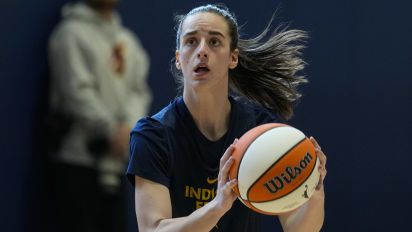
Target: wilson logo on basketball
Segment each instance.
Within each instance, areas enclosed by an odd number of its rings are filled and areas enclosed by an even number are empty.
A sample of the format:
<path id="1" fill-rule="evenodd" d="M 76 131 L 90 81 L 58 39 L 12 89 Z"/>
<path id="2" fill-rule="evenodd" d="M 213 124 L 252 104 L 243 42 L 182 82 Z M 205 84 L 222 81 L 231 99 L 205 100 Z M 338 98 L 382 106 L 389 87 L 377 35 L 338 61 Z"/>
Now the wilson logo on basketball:
<path id="1" fill-rule="evenodd" d="M 301 174 L 303 170 L 307 168 L 312 160 L 312 157 L 308 152 L 303 159 L 299 162 L 298 166 L 292 167 L 294 168 L 290 167 L 289 166 L 285 168 L 284 172 L 281 173 L 280 176 L 276 176 L 271 179 L 264 184 L 264 187 L 271 193 L 275 193 L 284 188 L 285 184 L 289 184 L 294 180 Z"/>
<path id="2" fill-rule="evenodd" d="M 299 143 L 299 145 L 291 149 L 287 154 L 282 157 L 267 170 L 248 190 L 247 196 L 250 202 L 263 202 L 270 201 L 281 198 L 292 192 L 307 180 L 316 166 L 316 155 L 313 150 L 309 152 L 306 147 L 312 144 L 308 138 Z M 289 154 L 295 154 L 293 155 L 287 155 Z"/>

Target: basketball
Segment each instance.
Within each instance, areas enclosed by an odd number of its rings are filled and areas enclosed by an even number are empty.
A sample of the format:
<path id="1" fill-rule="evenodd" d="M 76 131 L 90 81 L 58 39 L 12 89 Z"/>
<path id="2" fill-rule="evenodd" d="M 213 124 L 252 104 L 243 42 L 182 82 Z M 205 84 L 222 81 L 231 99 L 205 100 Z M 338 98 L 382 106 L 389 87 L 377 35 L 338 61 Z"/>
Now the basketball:
<path id="1" fill-rule="evenodd" d="M 229 179 L 237 178 L 238 183 L 233 190 L 238 195 L 238 199 L 251 209 L 262 214 L 275 215 L 293 210 L 305 203 L 312 195 L 318 183 L 320 176 L 318 169 L 319 161 L 312 143 L 301 131 L 289 125 L 276 123 L 269 123 L 255 127 L 244 134 L 235 145 L 235 149 L 232 155 L 234 162 L 229 172 Z"/>

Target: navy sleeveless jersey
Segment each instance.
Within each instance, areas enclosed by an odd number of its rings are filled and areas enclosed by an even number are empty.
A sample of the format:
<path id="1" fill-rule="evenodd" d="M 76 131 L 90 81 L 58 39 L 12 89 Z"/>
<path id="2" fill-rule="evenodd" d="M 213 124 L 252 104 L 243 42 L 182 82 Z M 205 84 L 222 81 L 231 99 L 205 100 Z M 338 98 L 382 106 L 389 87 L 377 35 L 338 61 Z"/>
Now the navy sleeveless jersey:
<path id="1" fill-rule="evenodd" d="M 156 115 L 139 120 L 131 134 L 130 151 L 130 159 L 127 171 L 128 178 L 133 185 L 135 175 L 161 184 L 169 188 L 171 200 L 173 217 L 180 217 L 188 215 L 212 200 L 216 194 L 220 158 L 229 145 L 237 138 L 241 137 L 246 131 L 261 124 L 275 121 L 275 116 L 265 109 L 256 105 L 235 99 L 230 96 L 231 108 L 229 127 L 225 135 L 217 141 L 210 141 L 202 134 L 195 124 L 193 119 L 182 98 L 178 97 Z M 233 206 L 220 220 L 212 231 L 225 231 L 248 232 L 261 231 L 261 221 L 264 216 L 249 209 L 236 199 Z"/>

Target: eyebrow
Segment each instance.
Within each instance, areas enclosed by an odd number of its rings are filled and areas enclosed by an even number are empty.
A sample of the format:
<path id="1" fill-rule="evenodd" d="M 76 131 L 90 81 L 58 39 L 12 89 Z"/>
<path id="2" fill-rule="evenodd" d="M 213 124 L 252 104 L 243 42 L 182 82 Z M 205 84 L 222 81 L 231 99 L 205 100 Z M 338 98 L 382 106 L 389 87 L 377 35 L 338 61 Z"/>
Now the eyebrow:
<path id="1" fill-rule="evenodd" d="M 220 32 L 216 31 L 208 31 L 208 34 L 211 35 L 215 35 L 220 36 L 224 38 L 226 37 Z M 183 37 L 185 37 L 197 34 L 198 32 L 198 30 L 192 30 L 194 31 L 190 31 L 184 34 Z"/>

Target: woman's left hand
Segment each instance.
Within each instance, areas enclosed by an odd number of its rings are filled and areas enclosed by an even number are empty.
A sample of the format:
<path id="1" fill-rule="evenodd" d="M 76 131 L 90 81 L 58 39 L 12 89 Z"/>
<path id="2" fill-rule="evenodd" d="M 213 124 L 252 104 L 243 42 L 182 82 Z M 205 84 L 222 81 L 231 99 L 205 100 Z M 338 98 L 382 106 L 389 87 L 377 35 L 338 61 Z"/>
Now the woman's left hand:
<path id="1" fill-rule="evenodd" d="M 318 168 L 320 173 L 320 177 L 319 182 L 316 188 L 318 190 L 319 190 L 323 187 L 323 183 L 327 173 L 326 166 L 327 157 L 326 156 L 321 149 L 320 145 L 317 142 L 314 137 L 311 136 L 310 139 L 312 143 L 313 143 L 315 147 L 315 151 L 319 159 L 320 163 L 319 167 Z"/>

